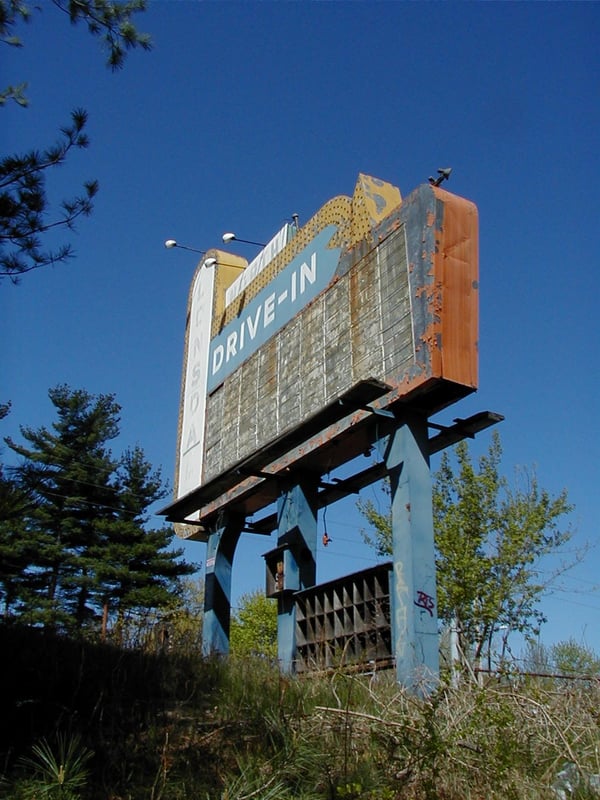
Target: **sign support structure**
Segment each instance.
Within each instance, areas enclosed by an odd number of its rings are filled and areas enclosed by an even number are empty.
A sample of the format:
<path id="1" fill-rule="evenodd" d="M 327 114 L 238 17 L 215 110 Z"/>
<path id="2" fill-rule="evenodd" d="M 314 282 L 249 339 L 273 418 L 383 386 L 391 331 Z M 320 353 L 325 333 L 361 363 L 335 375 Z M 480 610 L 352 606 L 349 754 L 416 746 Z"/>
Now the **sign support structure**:
<path id="1" fill-rule="evenodd" d="M 430 418 L 478 389 L 478 326 L 479 304 L 478 215 L 475 204 L 432 183 L 419 186 L 405 198 L 391 183 L 360 173 L 352 195 L 332 197 L 302 227 L 286 225 L 251 262 L 221 250 L 210 250 L 197 266 L 188 301 L 174 500 L 162 511 L 182 538 L 208 542 L 203 653 L 228 653 L 232 562 L 241 531 L 267 535 L 277 530 L 277 547 L 266 554 L 266 594 L 278 601 L 279 662 L 283 672 L 294 671 L 300 614 L 293 595 L 316 586 L 317 510 L 386 476 L 391 480 L 393 572 L 390 584 L 391 635 L 398 682 L 423 692 L 439 673 L 437 614 L 430 454 L 501 419 L 487 411 L 446 428 Z M 359 615 L 348 599 L 343 635 L 365 641 L 370 632 L 352 628 Z M 384 454 L 380 462 L 361 469 L 359 460 L 375 446 Z"/>
<path id="2" fill-rule="evenodd" d="M 390 435 L 386 455 L 386 464 L 390 481 L 393 555 L 393 578 L 391 582 L 391 597 L 393 642 L 398 683 L 421 692 L 437 681 L 439 674 L 439 660 L 434 539 L 432 505 L 432 483 L 429 459 L 427 420 L 413 415 Z"/>
<path id="3" fill-rule="evenodd" d="M 234 554 L 243 527 L 244 519 L 238 515 L 225 513 L 222 518 L 210 532 L 208 538 L 205 571 L 205 591 L 204 618 L 202 636 L 202 650 L 204 657 L 216 654 L 227 654 L 229 649 L 230 612 L 231 606 L 231 573 Z"/>
<path id="4" fill-rule="evenodd" d="M 293 672 L 296 653 L 296 610 L 294 592 L 313 586 L 316 580 L 317 528 L 317 506 L 318 483 L 312 478 L 307 479 L 285 489 L 278 499 L 277 527 L 278 531 L 278 548 L 265 556 L 268 572 L 273 578 L 269 594 L 277 598 L 278 608 L 278 657 L 280 670 L 285 673 Z"/>

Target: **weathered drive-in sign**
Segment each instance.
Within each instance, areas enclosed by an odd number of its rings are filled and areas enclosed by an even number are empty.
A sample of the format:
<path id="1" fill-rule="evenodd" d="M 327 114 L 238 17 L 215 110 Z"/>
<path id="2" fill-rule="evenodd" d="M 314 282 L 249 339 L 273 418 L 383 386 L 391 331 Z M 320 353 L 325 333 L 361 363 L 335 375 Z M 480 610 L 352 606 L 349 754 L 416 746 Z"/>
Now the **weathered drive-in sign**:
<path id="1" fill-rule="evenodd" d="M 182 389 L 178 451 L 178 470 L 177 495 L 183 496 L 197 487 L 202 473 L 206 404 L 206 396 L 213 381 L 215 373 L 224 374 L 223 361 L 228 372 L 232 371 L 232 352 L 243 352 L 245 339 L 252 342 L 258 332 L 258 318 L 253 327 L 250 321 L 245 323 L 249 329 L 247 335 L 242 324 L 238 342 L 236 333 L 225 337 L 225 350 L 220 342 L 221 336 L 211 344 L 213 314 L 232 302 L 284 247 L 292 234 L 292 226 L 286 225 L 261 251 L 259 255 L 249 264 L 240 257 L 214 251 L 213 260 L 208 255 L 201 263 L 194 276 L 189 297 L 186 337 L 185 362 Z"/>
<path id="2" fill-rule="evenodd" d="M 236 255 L 214 250 L 199 264 L 190 289 L 182 389 L 175 499 L 168 510 L 169 519 L 203 521 L 228 504 L 248 495 L 256 498 L 240 510 L 248 513 L 266 505 L 272 495 L 260 496 L 260 483 L 335 442 L 328 456 L 335 467 L 359 453 L 373 411 L 397 410 L 401 406 L 417 407 L 429 416 L 477 388 L 478 277 L 477 210 L 473 203 L 427 183 L 403 199 L 391 184 L 360 174 L 352 197 L 340 196 L 328 201 L 302 228 L 284 227 L 250 265 Z"/>

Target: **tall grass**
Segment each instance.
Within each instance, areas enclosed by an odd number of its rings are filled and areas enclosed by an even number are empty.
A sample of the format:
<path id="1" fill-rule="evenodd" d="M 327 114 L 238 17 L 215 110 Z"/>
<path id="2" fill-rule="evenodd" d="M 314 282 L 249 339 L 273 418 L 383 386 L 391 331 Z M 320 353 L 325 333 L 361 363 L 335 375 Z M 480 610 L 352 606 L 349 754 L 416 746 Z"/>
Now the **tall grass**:
<path id="1" fill-rule="evenodd" d="M 484 800 L 540 800 L 559 796 L 552 787 L 567 764 L 570 776 L 578 776 L 577 789 L 564 797 L 593 797 L 593 787 L 586 777 L 600 773 L 600 690 L 598 682 L 512 685 L 492 681 L 482 688 L 471 683 L 455 688 L 444 686 L 426 699 L 418 699 L 399 688 L 391 671 L 366 676 L 337 672 L 327 675 L 281 676 L 275 666 L 261 659 L 204 659 L 194 655 L 128 653 L 100 646 L 86 652 L 65 642 L 61 670 L 43 670 L 41 658 L 22 670 L 8 715 L 14 726 L 27 722 L 27 735 L 4 736 L 2 755 L 7 781 L 4 797 L 13 799 L 24 776 L 18 769 L 18 757 L 28 753 L 38 740 L 64 730 L 81 737 L 81 746 L 94 752 L 87 781 L 75 790 L 82 800 L 348 800 Z M 46 654 L 59 652 L 61 644 L 45 642 Z M 53 714 L 40 700 L 54 697 Z"/>

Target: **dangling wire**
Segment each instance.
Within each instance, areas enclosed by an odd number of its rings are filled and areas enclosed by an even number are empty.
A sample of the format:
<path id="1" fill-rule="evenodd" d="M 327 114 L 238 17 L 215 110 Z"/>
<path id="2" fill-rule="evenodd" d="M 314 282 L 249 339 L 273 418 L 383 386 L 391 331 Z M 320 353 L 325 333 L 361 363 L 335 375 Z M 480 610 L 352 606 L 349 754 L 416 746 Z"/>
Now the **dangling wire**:
<path id="1" fill-rule="evenodd" d="M 324 547 L 327 547 L 332 540 L 329 536 L 327 531 L 326 522 L 326 517 L 328 506 L 326 505 L 323 511 L 323 531 L 322 542 Z"/>

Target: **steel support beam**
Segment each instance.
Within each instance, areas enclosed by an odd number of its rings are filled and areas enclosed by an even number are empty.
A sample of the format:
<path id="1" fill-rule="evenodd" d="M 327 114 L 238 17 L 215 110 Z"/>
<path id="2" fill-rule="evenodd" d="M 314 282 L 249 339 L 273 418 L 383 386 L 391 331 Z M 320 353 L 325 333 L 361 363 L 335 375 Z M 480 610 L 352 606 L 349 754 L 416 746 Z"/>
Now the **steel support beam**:
<path id="1" fill-rule="evenodd" d="M 293 672 L 296 653 L 296 613 L 293 592 L 315 585 L 316 579 L 317 522 L 317 508 L 318 481 L 312 477 L 282 491 L 278 500 L 278 546 L 289 550 L 289 556 L 286 560 L 286 574 L 282 576 L 283 588 L 278 597 L 278 654 L 280 670 L 285 673 Z"/>
<path id="2" fill-rule="evenodd" d="M 390 587 L 392 614 L 392 638 L 395 655 L 397 679 L 400 684 L 418 693 L 425 693 L 439 679 L 439 665 L 436 584 L 432 504 L 432 482 L 429 461 L 429 449 L 426 418 L 415 416 L 403 421 L 389 438 L 386 456 L 386 461 L 391 487 L 392 538 L 393 544 L 393 574 Z"/>
<path id="3" fill-rule="evenodd" d="M 244 525 L 244 517 L 237 515 L 223 514 L 219 523 L 209 531 L 205 570 L 205 592 L 204 615 L 202 638 L 202 651 L 205 656 L 213 654 L 227 654 L 229 650 L 229 640 L 231 597 L 231 575 L 233 558 L 238 541 Z"/>

